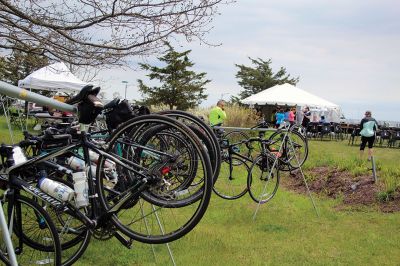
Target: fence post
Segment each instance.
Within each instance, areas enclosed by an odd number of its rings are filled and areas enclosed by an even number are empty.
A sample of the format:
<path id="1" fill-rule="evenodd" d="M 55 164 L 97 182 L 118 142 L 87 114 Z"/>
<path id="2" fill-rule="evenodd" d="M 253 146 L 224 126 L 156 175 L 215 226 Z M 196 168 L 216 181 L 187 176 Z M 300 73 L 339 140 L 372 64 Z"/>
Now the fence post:
<path id="1" fill-rule="evenodd" d="M 374 156 L 371 156 L 372 170 L 371 168 L 373 175 L 374 181 L 375 183 L 379 180 L 378 179 L 376 172 L 376 166 Z"/>

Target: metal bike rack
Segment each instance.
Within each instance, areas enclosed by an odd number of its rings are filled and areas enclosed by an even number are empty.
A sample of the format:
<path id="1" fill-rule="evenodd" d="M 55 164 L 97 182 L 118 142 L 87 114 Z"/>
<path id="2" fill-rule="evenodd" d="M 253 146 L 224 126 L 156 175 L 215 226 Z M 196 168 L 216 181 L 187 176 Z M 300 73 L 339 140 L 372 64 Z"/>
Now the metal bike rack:
<path id="1" fill-rule="evenodd" d="M 213 127 L 216 129 L 223 129 L 239 131 L 255 131 L 259 132 L 272 131 L 277 131 L 277 129 L 267 128 L 250 128 L 228 127 Z M 316 213 L 317 217 L 319 217 L 319 213 L 316 206 L 315 202 L 313 198 L 306 179 L 305 178 L 303 171 L 301 166 L 297 169 L 299 169 L 301 174 L 308 194 L 312 203 L 314 209 Z M 294 150 L 293 142 L 289 134 L 289 130 L 287 130 L 286 129 L 284 138 L 288 138 L 290 145 L 290 147 L 291 151 L 295 151 Z M 257 214 L 261 204 L 260 201 L 257 205 L 257 207 L 253 216 L 253 220 L 255 220 Z M 271 176 L 273 169 L 277 163 L 278 159 L 279 158 L 276 158 L 271 168 L 268 178 Z M 282 152 L 283 146 L 283 141 L 279 149 L 279 152 Z M 265 193 L 267 184 L 266 184 L 261 194 L 262 195 Z M 299 164 L 299 160 L 295 152 L 295 158 L 298 164 Z"/>
<path id="2" fill-rule="evenodd" d="M 77 110 L 75 106 L 64 103 L 58 101 L 36 93 L 14 86 L 0 80 L 0 93 L 8 96 L 13 98 L 17 98 L 21 100 L 25 100 L 31 102 L 36 103 L 40 105 L 52 107 L 62 111 L 71 112 L 76 113 Z"/>
<path id="3" fill-rule="evenodd" d="M 0 228 L 3 234 L 3 238 L 5 242 L 7 249 L 8 254 L 10 262 L 12 266 L 16 266 L 18 265 L 11 238 L 7 225 L 7 224 L 3 210 L 3 208 L 0 199 Z"/>

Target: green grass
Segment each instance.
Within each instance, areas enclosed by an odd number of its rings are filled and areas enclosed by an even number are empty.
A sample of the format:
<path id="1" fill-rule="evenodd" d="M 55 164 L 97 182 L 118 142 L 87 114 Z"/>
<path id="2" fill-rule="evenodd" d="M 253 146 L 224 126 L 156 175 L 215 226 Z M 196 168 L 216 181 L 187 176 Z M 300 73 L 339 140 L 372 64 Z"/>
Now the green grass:
<path id="1" fill-rule="evenodd" d="M 214 194 L 205 216 L 197 227 L 185 237 L 170 244 L 177 265 L 400 265 L 400 213 L 386 214 L 375 211 L 368 207 L 356 210 L 339 211 L 334 208 L 340 203 L 340 199 L 332 200 L 313 195 L 320 215 L 317 217 L 310 200 L 307 196 L 284 190 L 282 186 L 273 200 L 261 206 L 255 220 L 253 218 L 257 205 L 246 195 L 238 200 L 230 201 L 221 199 Z M 132 250 L 127 250 L 114 240 L 107 242 L 93 241 L 85 255 L 77 265 L 90 265 L 97 262 L 103 265 L 172 265 L 165 245 L 155 245 L 155 259 L 150 245 L 135 243 Z M 357 146 L 348 146 L 346 142 L 310 141 L 310 154 L 305 169 L 309 169 L 316 166 L 329 166 L 350 170 L 356 174 L 369 173 L 369 164 L 358 159 L 359 151 Z M 399 176 L 389 174 L 398 172 L 399 149 L 375 148 L 375 155 L 379 168 L 378 173 L 381 177 L 380 182 L 399 181 Z"/>
<path id="2" fill-rule="evenodd" d="M 333 200 L 313 195 L 320 215 L 316 215 L 309 198 L 284 189 L 280 187 L 275 197 L 268 203 L 261 206 L 254 221 L 253 217 L 257 206 L 247 194 L 239 200 L 230 201 L 221 199 L 214 194 L 206 214 L 196 228 L 183 238 L 170 244 L 177 265 L 400 265 L 400 213 L 386 214 L 375 211 L 368 207 L 356 210 L 339 211 L 334 207 L 340 203 L 340 199 Z M 126 249 L 116 239 L 106 241 L 93 240 L 85 254 L 76 265 L 171 265 L 165 244 L 153 246 L 156 256 L 153 255 L 152 246 L 135 242 L 131 250 Z M 330 166 L 348 170 L 355 174 L 370 173 L 368 162 L 358 160 L 358 146 L 348 146 L 347 142 L 323 141 L 310 141 L 310 154 L 304 170 L 317 166 Z M 399 168 L 400 149 L 376 148 L 375 155 L 377 162 L 379 180 L 388 188 L 399 187 Z M 7 129 L 2 126 L 0 132 L 3 142 L 6 142 Z"/>

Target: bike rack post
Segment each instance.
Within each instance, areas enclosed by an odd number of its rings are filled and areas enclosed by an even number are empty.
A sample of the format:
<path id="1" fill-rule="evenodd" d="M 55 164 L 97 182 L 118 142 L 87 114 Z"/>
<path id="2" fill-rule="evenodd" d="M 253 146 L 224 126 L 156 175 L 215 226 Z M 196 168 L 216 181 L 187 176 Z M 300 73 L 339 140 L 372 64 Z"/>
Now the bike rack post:
<path id="1" fill-rule="evenodd" d="M 372 170 L 374 182 L 377 183 L 378 179 L 376 170 L 376 166 L 374 156 L 371 156 L 371 161 L 372 167 L 371 171 Z"/>
<path id="2" fill-rule="evenodd" d="M 316 205 L 313 198 L 307 182 L 306 180 L 301 166 L 299 166 L 299 169 L 301 173 L 303 180 L 304 183 L 306 187 L 307 191 L 308 194 L 313 205 L 313 207 L 316 213 L 317 217 L 319 217 L 319 213 L 316 207 Z M 291 139 L 289 135 L 289 140 L 291 151 L 293 151 L 296 160 L 298 164 L 300 164 L 299 160 L 294 150 L 294 147 L 292 139 Z"/>
<path id="3" fill-rule="evenodd" d="M 52 107 L 62 111 L 72 112 L 76 113 L 76 108 L 72 105 L 66 104 L 39 94 L 14 86 L 0 80 L 0 93 L 8 96 L 13 98 L 17 98 L 21 100 L 25 100 L 31 102 L 36 103 L 40 105 Z"/>
<path id="4" fill-rule="evenodd" d="M 2 206 L 1 201 L 0 202 L 0 227 L 3 233 L 3 238 L 5 241 L 10 262 L 12 266 L 18 266 L 18 264 L 16 258 L 16 257 L 12 243 L 8 228 L 7 227 L 7 223 L 5 219 L 5 217 Z"/>

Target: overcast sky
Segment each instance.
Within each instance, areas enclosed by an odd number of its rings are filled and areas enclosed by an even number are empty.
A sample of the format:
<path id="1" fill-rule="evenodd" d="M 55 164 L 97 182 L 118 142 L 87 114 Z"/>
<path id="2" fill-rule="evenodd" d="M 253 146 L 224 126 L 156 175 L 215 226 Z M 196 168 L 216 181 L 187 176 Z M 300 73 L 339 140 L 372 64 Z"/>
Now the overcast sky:
<path id="1" fill-rule="evenodd" d="M 212 43 L 222 43 L 217 47 L 211 47 L 197 43 L 180 43 L 175 45 L 176 51 L 192 50 L 189 57 L 195 64 L 194 70 L 207 73 L 207 78 L 212 79 L 207 91 L 209 98 L 201 106 L 212 106 L 222 95 L 226 100 L 232 95 L 237 95 L 241 89 L 235 77 L 237 70 L 236 64 L 251 65 L 248 57 L 272 60 L 275 73 L 282 65 L 294 77 L 300 76 L 298 87 L 340 105 L 347 118 L 361 118 L 367 109 L 371 110 L 375 119 L 400 121 L 400 1 L 396 0 L 281 0 L 277 1 L 259 0 L 238 0 L 237 3 L 220 7 L 221 15 L 215 18 L 214 27 L 207 39 Z M 113 92 L 118 91 L 123 97 L 125 85 L 121 81 L 128 81 L 127 99 L 141 98 L 137 88 L 137 78 L 146 80 L 145 73 L 135 70 L 112 69 L 100 73 L 104 81 L 102 86 L 107 93 L 108 99 L 112 97 Z M 157 62 L 155 57 L 147 60 L 152 64 Z M 132 62 L 133 67 L 138 62 Z"/>

